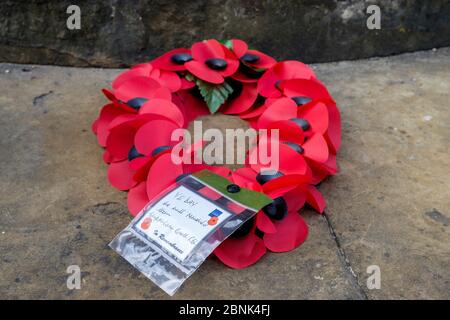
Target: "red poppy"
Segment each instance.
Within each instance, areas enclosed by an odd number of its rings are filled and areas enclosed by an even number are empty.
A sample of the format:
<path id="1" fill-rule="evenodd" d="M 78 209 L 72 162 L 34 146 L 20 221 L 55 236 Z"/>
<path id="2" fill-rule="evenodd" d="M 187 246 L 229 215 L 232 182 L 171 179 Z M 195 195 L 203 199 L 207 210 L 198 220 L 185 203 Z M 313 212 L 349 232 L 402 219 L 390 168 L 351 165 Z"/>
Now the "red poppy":
<path id="1" fill-rule="evenodd" d="M 182 48 L 178 48 L 170 51 L 166 53 L 151 61 L 151 65 L 158 69 L 172 71 L 182 71 L 186 70 L 185 63 L 192 60 L 191 53 L 189 49 Z"/>
<path id="2" fill-rule="evenodd" d="M 265 109 L 259 117 L 257 123 L 258 129 L 263 129 L 267 128 L 269 124 L 275 121 L 286 120 L 292 119 L 297 117 L 297 106 L 294 101 L 288 98 L 283 97 L 272 102 L 266 100 Z"/>
<path id="3" fill-rule="evenodd" d="M 296 79 L 311 79 L 316 77 L 312 69 L 306 65 L 300 62 L 296 61 L 284 61 L 276 64 L 271 68 L 265 72 L 263 76 L 259 79 L 258 84 L 258 93 L 265 97 L 280 97 L 282 94 L 279 87 L 283 80 Z"/>
<path id="4" fill-rule="evenodd" d="M 150 78 L 158 82 L 162 87 L 170 89 L 170 91 L 174 92 L 178 91 L 181 87 L 181 81 L 179 76 L 174 72 L 159 69 L 155 68 L 149 63 L 143 63 L 133 67 L 129 70 L 121 74 L 113 81 L 112 86 L 115 90 L 120 87 L 123 83 L 128 81 L 135 77 L 139 77 Z"/>
<path id="5" fill-rule="evenodd" d="M 326 139 L 332 152 L 336 154 L 339 149 L 341 141 L 341 125 L 340 114 L 335 102 L 324 85 L 316 79 L 311 79 L 307 80 L 303 79 L 293 79 L 284 81 L 279 85 L 284 95 L 296 101 L 304 102 L 299 106 L 299 112 L 305 111 L 312 107 L 310 105 L 319 102 L 323 103 L 326 107 L 327 111 L 327 125 L 326 132 L 322 132 Z M 321 116 L 325 119 L 324 115 Z"/>
<path id="6" fill-rule="evenodd" d="M 322 209 L 320 201 L 320 193 L 309 190 L 310 177 L 303 175 L 284 175 L 270 180 L 261 186 L 257 181 L 257 173 L 253 170 L 249 168 L 242 168 L 232 172 L 231 180 L 235 183 L 249 187 L 253 189 L 259 190 L 273 197 L 286 197 L 288 205 L 288 213 L 281 219 L 275 220 L 271 218 L 262 210 L 258 212 L 254 221 L 250 221 L 251 225 L 247 234 L 237 237 L 232 236 L 221 244 L 214 252 L 217 257 L 225 264 L 232 268 L 238 269 L 247 267 L 257 262 L 266 253 L 267 249 L 276 252 L 282 252 L 291 250 L 297 247 L 306 239 L 308 232 L 308 227 L 300 215 L 297 211 L 302 207 L 307 198 L 316 208 Z M 257 236 L 256 229 L 263 233 L 262 237 Z M 292 200 L 295 193 L 295 199 L 304 199 L 296 202 Z"/>
<path id="7" fill-rule="evenodd" d="M 199 98 L 194 96 L 187 90 L 181 90 L 173 95 L 173 101 L 178 107 L 183 114 L 185 119 L 185 123 L 186 125 L 197 118 L 197 117 L 202 116 L 209 115 L 210 113 L 204 101 Z"/>
<path id="8" fill-rule="evenodd" d="M 242 235 L 238 236 L 232 235 L 219 246 L 214 251 L 215 256 L 226 265 L 232 268 L 237 269 L 245 268 L 259 261 L 266 252 L 266 248 L 262 239 L 255 234 L 256 228 L 255 220 L 253 219 L 243 224 L 251 226 Z M 248 168 L 241 168 L 232 172 L 229 178 L 232 182 L 248 188 L 261 190 L 255 179 L 256 173 L 252 170 Z"/>
<path id="9" fill-rule="evenodd" d="M 244 82 L 257 82 L 259 78 L 263 73 L 263 71 L 270 68 L 276 64 L 276 60 L 273 58 L 259 51 L 249 49 L 247 44 L 243 40 L 233 39 L 230 41 L 231 45 L 231 49 L 236 56 L 240 61 L 240 67 L 237 72 L 233 76 L 233 78 L 239 81 Z"/>
<path id="10" fill-rule="evenodd" d="M 268 170 L 276 170 L 286 174 L 298 174 L 302 175 L 306 174 L 308 170 L 308 166 L 303 156 L 289 146 L 280 142 L 268 139 L 260 139 L 257 146 L 249 151 L 249 157 L 250 167 L 257 172 Z M 266 157 L 271 161 L 267 163 Z M 278 152 L 278 155 L 275 153 L 271 151 Z"/>
<path id="11" fill-rule="evenodd" d="M 178 142 L 171 140 L 172 131 L 180 127 L 170 121 L 162 119 L 145 119 L 140 116 L 135 119 L 119 124 L 111 129 L 111 133 L 108 139 L 106 149 L 112 162 L 108 169 L 108 179 L 113 186 L 121 190 L 129 190 L 137 184 L 142 181 L 142 174 L 140 170 L 145 170 L 161 154 L 167 151 Z M 149 127 L 159 131 L 158 139 L 154 139 L 152 132 L 147 132 Z"/>
<path id="12" fill-rule="evenodd" d="M 225 103 L 221 108 L 222 112 L 225 114 L 240 114 L 245 112 L 249 110 L 254 104 L 258 96 L 257 91 L 256 85 L 251 83 L 243 83 L 239 91 L 234 91 L 232 97 L 227 101 Z"/>
<path id="13" fill-rule="evenodd" d="M 281 139 L 288 140 L 294 142 L 298 141 L 302 142 L 305 138 L 309 138 L 317 132 L 324 136 L 327 135 L 329 127 L 329 114 L 328 109 L 324 103 L 314 100 L 301 108 L 297 107 L 296 103 L 291 99 L 284 97 L 276 100 L 267 107 L 266 105 L 255 126 L 259 129 L 269 129 L 269 134 L 272 129 L 279 129 L 279 134 Z"/>
<path id="14" fill-rule="evenodd" d="M 212 39 L 195 43 L 191 49 L 193 60 L 185 63 L 186 69 L 195 76 L 207 82 L 218 84 L 223 83 L 225 77 L 228 77 L 235 73 L 239 66 L 239 62 L 231 52 L 216 40 Z"/>
<path id="15" fill-rule="evenodd" d="M 99 144 L 106 147 L 109 136 L 112 128 L 124 124 L 128 126 L 124 128 L 124 134 L 120 136 L 118 141 L 122 141 L 133 132 L 127 132 L 128 128 L 138 126 L 149 120 L 158 118 L 171 120 L 181 127 L 184 125 L 184 117 L 178 107 L 170 101 L 171 95 L 167 89 L 162 87 L 150 78 L 134 77 L 120 83 L 116 92 L 117 96 L 128 99 L 126 104 L 122 103 L 117 99 L 103 108 L 98 119 L 94 122 L 93 129 L 97 136 Z M 121 152 L 121 158 L 114 158 L 118 153 L 110 152 L 105 160 L 116 161 L 125 158 L 125 152 Z M 115 99 L 115 95 L 110 92 L 106 93 L 110 99 Z M 135 97 L 131 99 L 127 98 Z"/>
<path id="16" fill-rule="evenodd" d="M 94 123 L 92 128 L 98 139 L 99 144 L 106 147 L 106 141 L 109 134 L 109 129 L 111 122 L 120 116 L 123 116 L 122 119 L 130 119 L 130 115 L 136 115 L 145 102 L 151 99 L 160 99 L 171 100 L 171 95 L 170 90 L 162 86 L 154 79 L 140 75 L 123 73 L 113 83 L 114 93 L 104 88 L 103 93 L 111 102 L 103 107 L 98 117 Z M 136 70 L 146 69 L 143 67 Z"/>

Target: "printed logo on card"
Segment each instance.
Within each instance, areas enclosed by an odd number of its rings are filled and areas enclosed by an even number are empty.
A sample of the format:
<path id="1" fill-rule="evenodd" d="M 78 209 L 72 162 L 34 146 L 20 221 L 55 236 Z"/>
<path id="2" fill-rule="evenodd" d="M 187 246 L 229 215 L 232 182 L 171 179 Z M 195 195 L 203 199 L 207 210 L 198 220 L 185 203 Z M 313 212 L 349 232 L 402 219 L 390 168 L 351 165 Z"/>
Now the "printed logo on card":
<path id="1" fill-rule="evenodd" d="M 208 225 L 212 225 L 210 226 L 216 225 L 219 220 L 219 217 L 222 213 L 223 212 L 217 209 L 214 209 L 210 214 L 209 212 L 209 217 L 211 217 L 208 221 Z"/>
<path id="2" fill-rule="evenodd" d="M 146 217 L 142 222 L 140 227 L 142 228 L 140 229 L 146 230 L 150 227 L 152 220 L 150 217 Z"/>

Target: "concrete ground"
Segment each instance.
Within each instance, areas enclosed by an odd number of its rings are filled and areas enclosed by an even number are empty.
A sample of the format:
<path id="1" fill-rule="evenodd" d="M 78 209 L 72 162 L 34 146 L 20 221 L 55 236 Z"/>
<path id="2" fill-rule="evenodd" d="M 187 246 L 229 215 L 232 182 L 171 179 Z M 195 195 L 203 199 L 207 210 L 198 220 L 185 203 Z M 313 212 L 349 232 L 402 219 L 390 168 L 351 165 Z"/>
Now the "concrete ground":
<path id="1" fill-rule="evenodd" d="M 324 216 L 305 212 L 311 235 L 301 247 L 289 253 L 268 254 L 256 265 L 244 270 L 232 270 L 210 258 L 173 298 L 335 299 L 450 299 L 450 293 L 450 104 L 450 48 L 385 58 L 315 65 L 319 78 L 325 82 L 341 107 L 343 122 L 343 146 L 338 158 L 341 172 L 319 186 L 329 204 Z M 99 90 L 107 85 L 120 70 L 84 69 L 42 66 L 0 64 L 0 298 L 13 299 L 97 299 L 108 298 L 131 299 L 167 299 L 167 295 L 136 271 L 124 260 L 107 247 L 108 242 L 131 220 L 126 208 L 126 194 L 112 188 L 106 180 L 106 167 L 101 160 L 102 152 L 90 130 L 90 125 L 105 101 Z M 66 267 L 74 264 L 80 265 L 83 276 L 81 290 L 68 290 Z M 367 267 L 378 265 L 381 272 L 381 288 L 372 290 L 367 287 Z M 227 125 L 220 117 L 217 124 L 223 128 Z"/>

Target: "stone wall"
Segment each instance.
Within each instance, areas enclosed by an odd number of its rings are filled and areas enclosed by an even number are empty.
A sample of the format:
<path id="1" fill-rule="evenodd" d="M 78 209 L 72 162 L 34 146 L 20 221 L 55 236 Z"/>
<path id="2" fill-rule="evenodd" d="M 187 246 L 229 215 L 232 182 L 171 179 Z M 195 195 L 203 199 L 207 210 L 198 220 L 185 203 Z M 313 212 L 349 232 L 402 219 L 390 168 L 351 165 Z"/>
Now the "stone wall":
<path id="1" fill-rule="evenodd" d="M 235 37 L 246 40 L 258 49 L 269 52 L 279 59 L 299 59 L 306 62 L 317 62 L 345 60 L 387 55 L 450 45 L 450 0 L 386 0 L 372 1 L 356 0 L 348 1 L 326 0 L 248 0 L 244 1 L 230 0 L 195 0 L 189 1 L 163 0 L 46 1 L 38 0 L 19 1 L 1 0 L 0 5 L 0 62 L 10 62 L 83 66 L 121 67 L 147 60 L 172 48 L 189 45 L 196 40 L 213 37 L 220 39 Z M 81 9 L 81 30 L 70 30 L 66 29 L 67 7 L 71 4 L 77 4 Z M 366 9 L 372 3 L 381 7 L 381 30 L 369 30 L 366 26 L 367 14 Z"/>

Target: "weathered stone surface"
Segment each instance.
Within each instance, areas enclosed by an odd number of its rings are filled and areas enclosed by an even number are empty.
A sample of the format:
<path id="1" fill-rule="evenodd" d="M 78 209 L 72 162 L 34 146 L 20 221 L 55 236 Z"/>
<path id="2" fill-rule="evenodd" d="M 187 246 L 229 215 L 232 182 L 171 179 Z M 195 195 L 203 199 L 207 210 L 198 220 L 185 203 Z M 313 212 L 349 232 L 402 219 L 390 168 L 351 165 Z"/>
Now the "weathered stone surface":
<path id="1" fill-rule="evenodd" d="M 343 117 L 343 147 L 338 157 L 341 173 L 321 186 L 329 205 L 327 211 L 340 243 L 358 278 L 362 288 L 366 288 L 367 266 L 378 265 L 381 270 L 381 290 L 366 290 L 368 297 L 376 299 L 450 299 L 450 293 L 450 170 L 449 166 L 450 146 L 450 49 L 403 55 L 384 59 L 376 59 L 317 66 L 317 71 L 340 104 Z"/>
<path id="2" fill-rule="evenodd" d="M 107 181 L 106 168 L 101 159 L 102 151 L 90 130 L 91 123 L 106 100 L 99 90 L 108 85 L 119 70 L 85 69 L 0 64 L 0 86 L 4 92 L 0 97 L 0 149 L 6 151 L 0 153 L 2 168 L 0 175 L 0 252 L 0 298 L 69 298 L 73 299 L 90 298 L 146 299 L 169 298 L 166 294 L 143 276 L 107 246 L 114 236 L 131 221 L 126 208 L 126 194 L 113 189 Z M 224 298 L 287 299 L 302 298 L 359 299 L 365 296 L 342 264 L 325 219 L 315 214 L 307 213 L 311 235 L 307 243 L 297 250 L 284 254 L 269 254 L 256 266 L 240 271 L 229 269 L 215 259 L 209 259 L 185 284 L 175 298 L 215 299 Z M 67 266 L 78 264 L 83 272 L 82 290 L 67 290 Z M 228 121 L 229 117 L 219 115 L 216 124 L 220 128 L 237 127 L 240 121 Z M 205 128 L 213 126 L 214 118 L 205 119 Z"/>
<path id="3" fill-rule="evenodd" d="M 115 67 L 129 65 L 148 60 L 168 50 L 182 46 L 189 46 L 192 42 L 207 38 L 225 39 L 231 37 L 246 39 L 251 45 L 280 59 L 299 59 L 308 62 L 334 61 L 370 57 L 450 45 L 450 2 L 443 0 L 413 1 L 402 0 L 346 1 L 330 0 L 270 1 L 206 0 L 184 1 L 163 0 L 101 1 L 78 1 L 81 11 L 81 30 L 67 30 L 66 25 L 66 8 L 73 3 L 67 0 L 53 2 L 34 0 L 20 2 L 7 0 L 0 3 L 0 62 L 11 62 L 87 66 L 98 66 Z M 369 30 L 366 25 L 367 16 L 366 9 L 372 3 L 381 7 L 381 30 Z"/>
<path id="4" fill-rule="evenodd" d="M 449 222 L 450 194 L 448 161 L 450 141 L 448 102 L 450 89 L 450 49 L 431 51 L 388 58 L 315 65 L 318 75 L 329 87 L 341 107 L 343 118 L 343 146 L 339 157 L 341 173 L 320 185 L 328 201 L 327 217 L 307 212 L 305 216 L 310 228 L 310 237 L 300 248 L 285 254 L 268 254 L 255 266 L 239 271 L 229 269 L 211 258 L 185 284 L 175 298 L 236 298 L 315 299 L 450 298 L 450 241 Z M 0 298 L 61 298 L 65 299 L 98 298 L 168 298 L 165 294 L 106 246 L 109 242 L 130 220 L 125 204 L 125 194 L 110 187 L 106 179 L 106 168 L 101 159 L 101 152 L 89 127 L 105 100 L 98 90 L 108 85 L 119 70 L 86 69 L 0 64 L 0 149 L 0 190 Z M 83 272 L 82 290 L 66 289 L 66 267 L 77 263 Z M 381 271 L 381 290 L 366 289 L 366 267 L 379 264 Z M 231 122 L 218 120 L 218 127 L 226 128 Z"/>

